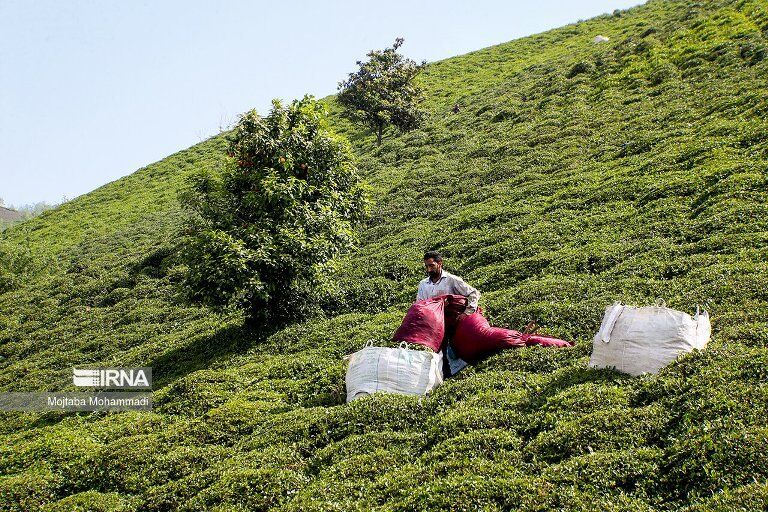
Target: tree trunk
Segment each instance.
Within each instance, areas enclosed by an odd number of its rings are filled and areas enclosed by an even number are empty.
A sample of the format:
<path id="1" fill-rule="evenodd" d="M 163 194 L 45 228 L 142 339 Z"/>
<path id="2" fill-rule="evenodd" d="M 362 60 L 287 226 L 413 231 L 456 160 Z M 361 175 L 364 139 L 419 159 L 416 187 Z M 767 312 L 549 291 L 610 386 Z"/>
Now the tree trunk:
<path id="1" fill-rule="evenodd" d="M 379 123 L 378 125 L 377 136 L 377 145 L 380 146 L 382 141 L 382 135 L 383 127 L 383 123 Z"/>

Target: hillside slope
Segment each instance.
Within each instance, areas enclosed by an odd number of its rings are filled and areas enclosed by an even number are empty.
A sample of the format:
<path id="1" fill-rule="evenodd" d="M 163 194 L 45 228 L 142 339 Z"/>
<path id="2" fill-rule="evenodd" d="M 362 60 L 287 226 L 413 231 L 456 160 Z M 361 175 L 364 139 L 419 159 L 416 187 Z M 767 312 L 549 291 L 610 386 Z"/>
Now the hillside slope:
<path id="1" fill-rule="evenodd" d="M 377 207 L 358 251 L 340 264 L 337 294 L 328 298 L 327 315 L 271 334 L 248 330 L 237 315 L 224 317 L 181 303 L 174 290 L 173 244 L 182 217 L 175 198 L 188 174 L 202 167 L 216 169 L 223 157 L 224 139 L 217 136 L 0 234 L 0 313 L 0 390 L 70 390 L 71 367 L 88 364 L 154 367 L 155 412 L 81 415 L 3 413 L 0 417 L 0 510 L 267 510 L 727 510 L 768 508 L 768 257 L 768 1 L 738 1 L 659 1 L 428 65 L 422 77 L 431 114 L 424 128 L 402 135 L 389 132 L 379 148 L 373 136 L 341 119 L 332 97 L 327 99 L 335 127 L 352 140 L 365 178 L 374 186 Z M 578 341 L 570 350 L 532 349 L 505 352 L 459 374 L 426 399 L 377 395 L 344 405 L 344 354 L 392 335 L 414 295 L 424 249 L 442 249 L 449 267 L 484 292 L 481 302 L 494 324 L 518 328 L 534 317 L 548 334 Z M 658 299 L 685 311 L 703 303 L 713 317 L 713 339 L 707 351 L 684 357 L 657 376 L 633 379 L 613 372 L 588 370 L 586 364 L 604 306 L 616 300 L 645 305 Z M 597 34 L 611 37 L 608 43 L 592 44 Z"/>

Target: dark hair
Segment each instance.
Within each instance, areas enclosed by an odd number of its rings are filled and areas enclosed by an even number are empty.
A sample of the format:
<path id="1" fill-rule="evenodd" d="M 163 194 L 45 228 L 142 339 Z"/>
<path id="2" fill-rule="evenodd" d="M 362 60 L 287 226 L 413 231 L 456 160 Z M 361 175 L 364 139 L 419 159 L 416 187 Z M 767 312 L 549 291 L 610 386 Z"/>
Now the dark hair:
<path id="1" fill-rule="evenodd" d="M 442 261 L 442 257 L 439 252 L 435 251 L 427 251 L 424 255 L 424 260 L 431 259 L 432 259 L 437 263 L 443 262 Z"/>

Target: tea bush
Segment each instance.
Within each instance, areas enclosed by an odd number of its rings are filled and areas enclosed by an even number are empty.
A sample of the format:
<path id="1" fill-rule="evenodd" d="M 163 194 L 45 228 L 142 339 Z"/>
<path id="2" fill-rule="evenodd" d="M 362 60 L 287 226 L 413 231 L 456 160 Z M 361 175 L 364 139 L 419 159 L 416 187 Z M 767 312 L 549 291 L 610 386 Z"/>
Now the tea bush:
<path id="1" fill-rule="evenodd" d="M 212 510 L 265 510 L 278 506 L 295 494 L 306 482 L 306 477 L 293 471 L 270 468 L 238 468 L 222 474 L 218 481 L 195 496 L 182 508 Z"/>
<path id="2" fill-rule="evenodd" d="M 555 484 L 568 485 L 585 492 L 590 491 L 624 493 L 653 499 L 656 492 L 646 475 L 656 474 L 660 471 L 663 458 L 663 451 L 654 447 L 613 451 L 596 451 L 572 457 L 558 464 L 547 466 L 542 473 L 542 478 Z"/>
<path id="3" fill-rule="evenodd" d="M 77 494 L 73 494 L 55 502 L 43 506 L 41 510 L 47 512 L 130 512 L 136 510 L 138 500 L 115 493 L 100 493 L 96 491 L 87 491 Z"/>
<path id="4" fill-rule="evenodd" d="M 598 450 L 614 450 L 653 445 L 658 442 L 664 420 L 663 411 L 653 405 L 645 408 L 630 409 L 618 407 L 610 407 L 586 414 L 576 420 L 559 422 L 553 429 L 540 432 L 526 448 L 527 453 L 536 460 L 540 459 L 551 462 L 556 462 L 573 455 Z"/>
<path id="5" fill-rule="evenodd" d="M 217 313 L 185 303 L 177 288 L 184 272 L 177 259 L 176 234 L 186 221 L 177 198 L 188 176 L 201 171 L 220 176 L 226 161 L 226 135 L 214 137 L 2 232 L 0 245 L 32 255 L 33 262 L 12 272 L 13 284 L 0 290 L 0 391 L 72 390 L 72 366 L 153 366 L 154 412 L 94 413 L 0 413 L 0 510 L 469 510 L 651 511 L 758 510 L 766 508 L 766 425 L 768 421 L 768 198 L 766 184 L 768 138 L 765 46 L 768 14 L 764 0 L 650 1 L 644 5 L 430 64 L 418 77 L 429 113 L 420 128 L 376 142 L 373 135 L 345 120 L 334 97 L 324 99 L 332 128 L 348 138 L 375 202 L 356 251 L 340 259 L 328 275 L 327 294 L 317 300 L 318 317 L 276 330 L 255 329 L 238 313 Z M 541 332 L 577 342 L 571 349 L 528 348 L 504 351 L 460 372 L 424 398 L 374 395 L 345 404 L 343 357 L 370 343 L 387 345 L 414 298 L 424 250 L 442 249 L 448 268 L 482 290 L 481 304 L 492 324 L 517 329 L 536 319 Z M 611 371 L 588 369 L 592 340 L 608 303 L 650 304 L 659 299 L 692 314 L 699 303 L 711 313 L 713 333 L 708 349 L 683 356 L 656 375 L 634 378 Z M 591 44 L 595 34 L 608 35 L 610 42 Z"/>
<path id="6" fill-rule="evenodd" d="M 688 497 L 699 497 L 708 496 L 722 488 L 734 488 L 752 483 L 765 481 L 768 477 L 768 471 L 764 462 L 765 451 L 768 444 L 768 428 L 753 426 L 741 426 L 739 421 L 727 420 L 709 423 L 690 429 L 683 438 L 675 441 L 669 448 L 669 464 L 665 468 L 666 472 L 665 484 Z"/>
<path id="7" fill-rule="evenodd" d="M 687 512 L 723 512 L 737 510 L 758 510 L 765 509 L 768 504 L 768 486 L 764 483 L 753 483 L 745 486 L 728 489 L 713 496 L 708 499 L 704 499 L 690 506 L 683 509 Z"/>

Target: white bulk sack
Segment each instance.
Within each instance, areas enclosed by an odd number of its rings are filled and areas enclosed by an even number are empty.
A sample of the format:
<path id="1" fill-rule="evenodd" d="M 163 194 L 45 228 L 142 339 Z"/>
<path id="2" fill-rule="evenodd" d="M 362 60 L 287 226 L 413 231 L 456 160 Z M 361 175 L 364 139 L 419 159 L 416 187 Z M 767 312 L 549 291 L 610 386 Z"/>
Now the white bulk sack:
<path id="1" fill-rule="evenodd" d="M 398 348 L 376 347 L 369 344 L 363 349 L 348 356 L 349 366 L 346 375 L 347 403 L 364 395 L 381 391 L 393 393 L 413 395 L 424 395 L 443 382 L 442 371 L 442 352 L 435 353 L 431 351 L 409 350 L 405 342 Z"/>
<path id="2" fill-rule="evenodd" d="M 707 311 L 699 312 L 698 306 L 695 318 L 683 312 L 659 306 L 643 307 L 626 306 L 618 302 L 611 306 L 607 305 L 600 329 L 594 339 L 590 366 L 596 368 L 614 368 L 619 371 L 635 376 L 645 373 L 657 373 L 660 369 L 673 361 L 682 353 L 704 348 L 709 340 L 711 332 L 710 320 Z"/>

